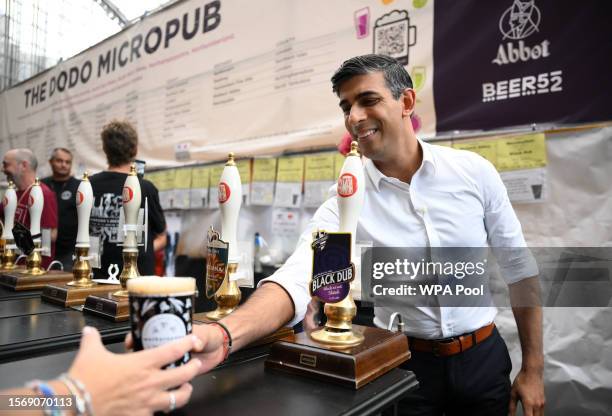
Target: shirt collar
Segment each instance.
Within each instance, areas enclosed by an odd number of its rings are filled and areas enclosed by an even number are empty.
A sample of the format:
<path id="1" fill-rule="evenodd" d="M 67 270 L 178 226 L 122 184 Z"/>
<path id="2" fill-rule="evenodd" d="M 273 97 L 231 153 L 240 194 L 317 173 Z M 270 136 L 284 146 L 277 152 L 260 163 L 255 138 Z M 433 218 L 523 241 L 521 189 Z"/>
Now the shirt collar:
<path id="1" fill-rule="evenodd" d="M 419 139 L 417 139 L 420 146 L 421 146 L 423 153 L 423 157 L 422 164 L 420 169 L 430 169 L 433 174 L 435 174 L 436 169 L 434 156 L 432 151 L 431 144 L 426 143 Z M 378 170 L 372 161 L 368 158 L 364 158 L 365 160 L 364 164 L 366 173 L 369 176 L 377 191 L 379 191 L 380 181 L 388 177 Z"/>
<path id="2" fill-rule="evenodd" d="M 421 140 L 417 139 L 423 151 L 423 156 L 422 167 L 426 168 L 430 168 L 432 173 L 435 174 L 436 168 L 435 160 L 432 149 L 432 145 Z"/>
<path id="3" fill-rule="evenodd" d="M 375 166 L 373 162 L 369 159 L 364 157 L 365 162 L 364 165 L 366 173 L 371 180 L 376 190 L 379 191 L 379 183 L 382 179 L 387 177 L 379 171 Z"/>

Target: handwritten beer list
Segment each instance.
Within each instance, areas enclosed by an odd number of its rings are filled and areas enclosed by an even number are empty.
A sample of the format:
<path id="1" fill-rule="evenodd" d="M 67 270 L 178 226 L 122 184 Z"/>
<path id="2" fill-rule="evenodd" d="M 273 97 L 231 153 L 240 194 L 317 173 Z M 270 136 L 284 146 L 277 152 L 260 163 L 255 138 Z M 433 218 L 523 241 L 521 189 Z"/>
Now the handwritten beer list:
<path id="1" fill-rule="evenodd" d="M 297 40 L 293 37 L 287 38 L 277 42 L 273 50 L 241 60 L 232 59 L 216 64 L 213 73 L 213 107 L 220 107 L 225 106 L 238 102 L 244 102 L 269 96 L 279 95 L 290 90 L 294 90 L 329 81 L 330 74 L 335 63 L 333 59 L 334 49 L 334 43 L 332 35 L 326 35 L 310 39 Z"/>
<path id="2" fill-rule="evenodd" d="M 46 157 L 55 146 L 64 146 L 85 156 L 88 167 L 105 167 L 100 134 L 104 125 L 113 119 L 127 119 L 135 125 L 142 143 L 139 153 L 152 167 L 167 163 L 167 156 L 176 143 L 191 142 L 195 149 L 212 146 L 219 151 L 201 151 L 202 160 L 222 159 L 228 147 L 238 148 L 240 142 L 286 134 L 290 130 L 307 131 L 310 127 L 294 117 L 296 105 L 303 105 L 293 97 L 311 93 L 310 87 L 329 82 L 329 77 L 336 65 L 333 34 L 304 39 L 287 38 L 263 47 L 250 56 L 229 59 L 205 66 L 199 71 L 197 65 L 188 71 L 176 71 L 176 68 L 193 61 L 195 52 L 179 51 L 169 58 L 135 66 L 124 72 L 107 78 L 96 84 L 87 85 L 72 94 L 65 94 L 41 105 L 23 118 L 26 128 L 1 139 L 13 147 L 27 145 L 40 157 Z M 272 108 L 264 113 L 249 110 L 263 103 Z"/>

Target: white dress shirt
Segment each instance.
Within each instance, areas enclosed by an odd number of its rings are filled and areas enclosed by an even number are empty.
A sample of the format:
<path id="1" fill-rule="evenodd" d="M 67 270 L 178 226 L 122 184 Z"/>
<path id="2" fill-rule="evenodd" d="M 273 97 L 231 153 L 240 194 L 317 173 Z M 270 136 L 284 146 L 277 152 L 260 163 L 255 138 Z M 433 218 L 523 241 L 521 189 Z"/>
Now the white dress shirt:
<path id="1" fill-rule="evenodd" d="M 509 201 L 505 187 L 493 165 L 476 153 L 434 145 L 419 141 L 423 151 L 423 161 L 409 184 L 381 173 L 370 160 L 364 159 L 366 189 L 364 203 L 358 222 L 356 241 L 368 241 L 379 247 L 526 247 L 520 224 Z M 385 329 L 392 312 L 398 312 L 404 317 L 405 331 L 408 335 L 426 339 L 437 339 L 451 337 L 471 332 L 493 321 L 496 314 L 496 307 L 418 307 L 406 305 L 399 296 L 375 308 L 374 324 Z M 271 276 L 260 283 L 271 281 L 278 283 L 289 293 L 296 308 L 292 326 L 303 319 L 310 297 L 308 288 L 312 270 L 312 232 L 318 230 L 337 231 L 339 226 L 339 212 L 335 195 L 326 201 L 316 212 L 300 238 L 295 251 L 283 266 Z M 522 264 L 513 264 L 513 272 L 503 274 L 509 284 L 537 274 L 535 263 L 526 258 Z"/>

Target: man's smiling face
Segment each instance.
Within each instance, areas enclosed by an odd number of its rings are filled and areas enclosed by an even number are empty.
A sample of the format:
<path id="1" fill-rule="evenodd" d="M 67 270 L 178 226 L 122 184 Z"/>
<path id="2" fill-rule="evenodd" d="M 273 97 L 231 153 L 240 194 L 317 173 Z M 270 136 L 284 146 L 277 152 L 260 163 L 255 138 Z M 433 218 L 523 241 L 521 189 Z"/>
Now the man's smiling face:
<path id="1" fill-rule="evenodd" d="M 404 104 L 401 97 L 397 99 L 393 98 L 392 93 L 387 86 L 382 72 L 374 72 L 368 74 L 355 76 L 342 83 L 339 89 L 340 106 L 344 114 L 346 127 L 354 139 L 358 139 L 360 150 L 364 155 L 372 160 L 384 161 L 390 157 L 397 148 L 397 143 L 402 137 L 402 131 L 404 120 L 403 116 Z"/>

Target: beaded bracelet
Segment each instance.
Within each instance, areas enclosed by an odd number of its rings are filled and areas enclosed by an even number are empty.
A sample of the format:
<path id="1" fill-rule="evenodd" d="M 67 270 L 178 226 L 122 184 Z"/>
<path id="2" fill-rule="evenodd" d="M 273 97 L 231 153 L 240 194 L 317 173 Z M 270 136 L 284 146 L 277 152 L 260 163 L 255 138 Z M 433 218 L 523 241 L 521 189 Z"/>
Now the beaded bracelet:
<path id="1" fill-rule="evenodd" d="M 39 380 L 34 380 L 26 384 L 26 388 L 29 388 L 39 392 L 41 394 L 46 398 L 52 398 L 55 394 L 54 390 L 47 384 Z M 45 416 L 61 416 L 60 410 L 56 408 L 53 404 L 51 407 L 45 407 L 43 411 Z"/>
<path id="2" fill-rule="evenodd" d="M 67 378 L 65 374 L 63 374 L 57 379 L 60 381 L 66 386 L 75 399 L 76 416 L 81 416 L 85 415 L 86 407 L 85 402 L 82 397 L 80 393 L 74 384 L 71 380 Z"/>
<path id="3" fill-rule="evenodd" d="M 213 322 L 208 325 L 214 325 L 218 326 L 221 330 L 223 334 L 223 339 L 224 357 L 222 361 L 223 363 L 228 358 L 231 352 L 232 348 L 232 338 L 230 333 L 227 327 L 223 324 L 219 322 Z"/>
<path id="4" fill-rule="evenodd" d="M 91 400 L 91 396 L 82 382 L 66 373 L 63 373 L 60 377 L 64 378 L 72 383 L 78 390 L 84 402 L 86 412 L 88 416 L 94 416 Z"/>

